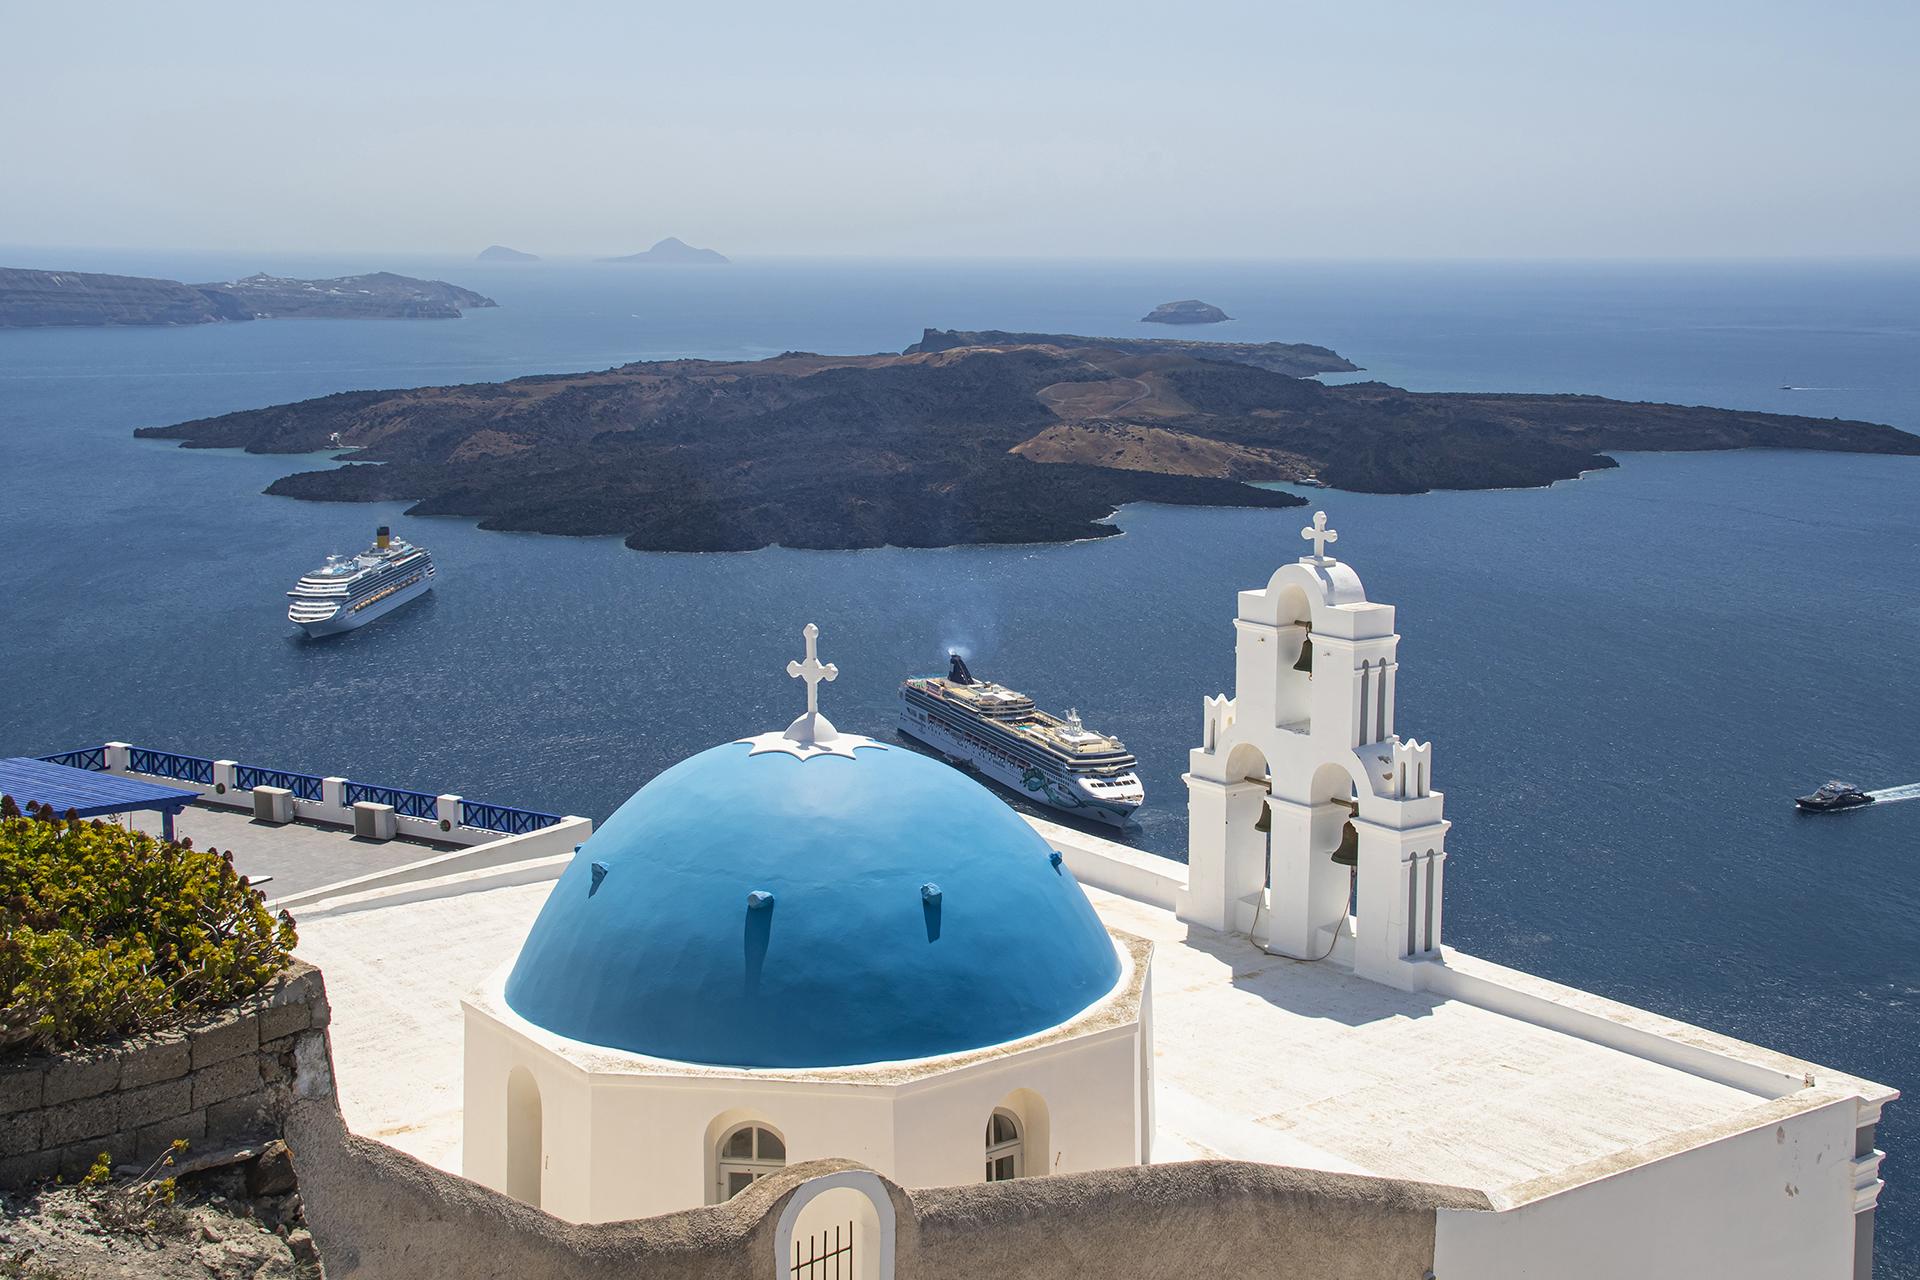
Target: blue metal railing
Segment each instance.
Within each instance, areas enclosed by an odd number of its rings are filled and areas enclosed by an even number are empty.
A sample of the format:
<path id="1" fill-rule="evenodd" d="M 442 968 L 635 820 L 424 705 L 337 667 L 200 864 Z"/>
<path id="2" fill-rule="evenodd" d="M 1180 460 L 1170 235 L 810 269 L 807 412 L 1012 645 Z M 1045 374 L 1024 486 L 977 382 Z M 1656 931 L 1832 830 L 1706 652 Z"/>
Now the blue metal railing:
<path id="1" fill-rule="evenodd" d="M 438 796 L 418 792 L 349 782 L 345 789 L 345 803 L 347 807 L 362 802 L 390 805 L 397 815 L 419 819 L 434 820 L 438 817 Z"/>
<path id="2" fill-rule="evenodd" d="M 565 821 L 560 815 L 465 800 L 462 805 L 462 827 L 511 835 L 528 835 Z M 173 778 L 210 787 L 215 782 L 212 759 L 136 747 L 129 749 L 128 772 Z M 438 797 L 433 794 L 348 781 L 344 788 L 345 807 L 364 801 L 392 806 L 397 815 L 433 822 L 439 818 Z M 303 802 L 320 803 L 324 801 L 324 780 L 318 776 L 243 764 L 234 766 L 233 787 L 246 792 L 262 786 L 282 787 Z M 104 746 L 37 757 L 45 762 L 103 772 L 107 766 Z"/>
<path id="3" fill-rule="evenodd" d="M 462 802 L 462 826 L 514 835 L 528 834 L 560 823 L 563 819 L 557 815 L 474 802 Z"/>
<path id="4" fill-rule="evenodd" d="M 148 749 L 130 748 L 128 771 L 172 778 L 210 786 L 214 783 L 213 760 Z"/>
<path id="5" fill-rule="evenodd" d="M 250 791 L 262 786 L 278 787 L 290 791 L 297 800 L 317 803 L 323 800 L 323 779 L 317 776 L 301 774 L 247 765 L 235 765 L 235 789 Z"/>
<path id="6" fill-rule="evenodd" d="M 104 771 L 106 767 L 104 746 L 39 757 L 41 761 L 85 770 Z"/>

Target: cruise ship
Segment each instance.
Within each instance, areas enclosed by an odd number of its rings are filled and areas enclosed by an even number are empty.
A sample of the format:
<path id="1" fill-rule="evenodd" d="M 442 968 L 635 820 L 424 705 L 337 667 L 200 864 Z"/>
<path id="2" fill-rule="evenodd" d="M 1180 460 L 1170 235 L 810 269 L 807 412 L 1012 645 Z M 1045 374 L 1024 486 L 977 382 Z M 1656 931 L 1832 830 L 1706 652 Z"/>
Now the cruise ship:
<path id="1" fill-rule="evenodd" d="M 1086 728 L 1072 709 L 1063 719 L 1038 709 L 1030 697 L 997 684 L 975 679 L 959 654 L 951 654 L 949 676 L 908 679 L 901 685 L 900 731 L 1030 799 L 1079 817 L 1123 826 L 1144 802 L 1144 790 L 1135 770 L 1138 763 L 1119 740 Z"/>
<path id="2" fill-rule="evenodd" d="M 379 526 L 372 546 L 354 556 L 330 556 L 322 567 L 301 577 L 289 595 L 288 619 L 316 638 L 356 629 L 431 590 L 435 571 L 429 551 L 391 536 L 388 526 Z"/>

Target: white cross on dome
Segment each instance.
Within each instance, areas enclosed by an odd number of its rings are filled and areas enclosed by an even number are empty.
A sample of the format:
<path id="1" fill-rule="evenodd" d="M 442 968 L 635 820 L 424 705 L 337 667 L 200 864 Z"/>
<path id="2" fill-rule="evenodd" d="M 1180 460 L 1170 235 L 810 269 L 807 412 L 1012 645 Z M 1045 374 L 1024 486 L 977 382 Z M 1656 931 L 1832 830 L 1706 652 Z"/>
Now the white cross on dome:
<path id="1" fill-rule="evenodd" d="M 807 687 L 807 704 L 805 713 L 791 723 L 783 733 L 767 733 L 738 741 L 751 745 L 750 756 L 777 750 L 804 759 L 819 755 L 842 755 L 850 758 L 857 747 L 871 747 L 884 750 L 886 746 L 858 734 L 842 734 L 818 711 L 819 684 L 834 682 L 839 674 L 837 664 L 820 662 L 817 652 L 818 626 L 810 622 L 803 629 L 805 660 L 790 660 L 785 669 L 789 676 L 803 681 Z"/>
<path id="2" fill-rule="evenodd" d="M 802 629 L 805 645 L 805 661 L 789 661 L 786 670 L 790 677 L 804 680 L 807 686 L 807 717 L 818 717 L 818 686 L 822 681 L 831 682 L 837 678 L 838 670 L 836 664 L 819 662 L 816 650 L 819 628 L 810 622 Z"/>

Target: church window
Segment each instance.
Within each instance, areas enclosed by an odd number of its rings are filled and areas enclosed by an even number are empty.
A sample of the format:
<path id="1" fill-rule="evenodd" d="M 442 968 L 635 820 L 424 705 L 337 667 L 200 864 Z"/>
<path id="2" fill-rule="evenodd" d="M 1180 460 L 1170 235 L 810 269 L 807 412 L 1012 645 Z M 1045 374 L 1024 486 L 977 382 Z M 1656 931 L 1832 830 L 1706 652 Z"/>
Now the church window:
<path id="1" fill-rule="evenodd" d="M 1015 1179 L 1023 1175 L 1023 1140 L 1018 1119 L 1011 1111 L 1001 1108 L 992 1113 L 986 1129 L 986 1180 L 990 1182 Z"/>
<path id="2" fill-rule="evenodd" d="M 787 1157 L 783 1139 L 771 1128 L 753 1124 L 737 1126 L 722 1137 L 719 1145 L 717 1189 L 719 1201 L 729 1200 L 755 1181 L 784 1167 Z"/>

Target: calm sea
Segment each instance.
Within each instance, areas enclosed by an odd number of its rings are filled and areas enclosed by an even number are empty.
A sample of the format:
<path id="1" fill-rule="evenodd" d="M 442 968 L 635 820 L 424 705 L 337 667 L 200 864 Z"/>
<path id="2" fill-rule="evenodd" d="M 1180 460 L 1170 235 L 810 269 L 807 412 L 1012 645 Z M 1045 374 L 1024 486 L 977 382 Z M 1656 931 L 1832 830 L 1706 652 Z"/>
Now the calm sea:
<path id="1" fill-rule="evenodd" d="M 1131 334 L 1154 303 L 1199 296 L 1239 318 L 1206 336 L 1322 341 L 1389 381 L 1416 388 L 1570 391 L 1878 420 L 1920 432 L 1920 266 L 744 263 L 714 271 L 256 255 L 196 258 L 11 251 L 4 263 L 203 278 L 394 269 L 468 284 L 503 304 L 452 323 L 290 321 L 183 329 L 0 332 L 0 556 L 7 603 L 0 639 L 0 754 L 46 752 L 114 739 L 601 817 L 664 766 L 706 746 L 787 723 L 801 696 L 781 671 L 811 619 L 842 674 L 823 703 L 842 728 L 888 732 L 896 683 L 962 647 L 980 670 L 1122 735 L 1141 757 L 1151 805 L 1133 842 L 1178 857 L 1185 833 L 1181 774 L 1206 695 L 1230 687 L 1235 595 L 1301 552 L 1302 513 L 1129 507 L 1113 540 L 1054 547 L 693 556 L 634 554 L 615 541 L 485 533 L 462 521 L 404 519 L 401 505 L 310 505 L 261 496 L 263 486 L 302 462 L 133 441 L 132 428 L 350 389 L 472 381 L 662 357 L 897 350 L 927 325 Z M 1373 597 L 1400 606 L 1400 730 L 1432 739 L 1451 818 L 1448 941 L 1484 956 L 1907 1088 L 1920 1085 L 1920 802 L 1815 819 L 1795 816 L 1788 798 L 1833 775 L 1876 788 L 1919 781 L 1920 459 L 1755 453 L 1623 457 L 1624 467 L 1544 490 L 1393 497 L 1316 493 Z M 328 551 L 356 549 L 382 521 L 431 546 L 441 570 L 434 595 L 357 634 L 313 644 L 289 632 L 282 591 Z M 1889 1111 L 1881 1276 L 1920 1277 L 1920 1099 Z"/>

